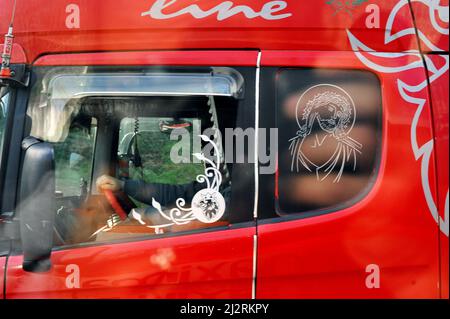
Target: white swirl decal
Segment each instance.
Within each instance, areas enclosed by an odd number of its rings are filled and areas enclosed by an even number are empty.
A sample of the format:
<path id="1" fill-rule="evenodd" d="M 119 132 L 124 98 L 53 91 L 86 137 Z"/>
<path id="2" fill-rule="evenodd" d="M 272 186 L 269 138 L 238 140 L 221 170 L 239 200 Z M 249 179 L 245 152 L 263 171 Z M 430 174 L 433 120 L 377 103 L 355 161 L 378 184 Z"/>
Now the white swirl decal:
<path id="1" fill-rule="evenodd" d="M 182 198 L 176 199 L 176 207 L 169 210 L 169 212 L 165 212 L 159 202 L 153 197 L 152 205 L 166 222 L 158 225 L 147 225 L 148 228 L 154 229 L 156 233 L 161 233 L 163 229 L 167 228 L 174 225 L 185 225 L 196 220 L 206 224 L 218 222 L 224 216 L 226 205 L 224 197 L 219 191 L 220 186 L 222 183 L 222 176 L 219 169 L 220 163 L 220 154 L 218 146 L 208 137 L 200 134 L 200 138 L 205 142 L 210 143 L 213 147 L 216 158 L 215 161 L 209 159 L 202 154 L 196 153 L 192 155 L 205 163 L 205 169 L 203 174 L 197 176 L 197 182 L 206 184 L 206 188 L 202 189 L 196 193 L 192 199 L 190 207 L 186 207 L 186 201 Z M 131 216 L 142 225 L 146 225 L 141 215 L 133 209 Z"/>

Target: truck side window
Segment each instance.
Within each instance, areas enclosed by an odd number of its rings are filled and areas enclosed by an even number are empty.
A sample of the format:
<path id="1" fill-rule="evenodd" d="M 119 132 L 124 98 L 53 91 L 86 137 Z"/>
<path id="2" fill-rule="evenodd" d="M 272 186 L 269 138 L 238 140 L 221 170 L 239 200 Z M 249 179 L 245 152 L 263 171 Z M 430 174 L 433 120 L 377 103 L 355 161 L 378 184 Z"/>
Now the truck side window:
<path id="1" fill-rule="evenodd" d="M 279 130 L 279 170 L 276 177 L 277 205 L 278 214 L 287 214 L 327 210 L 335 210 L 350 204 L 365 194 L 370 189 L 377 167 L 379 150 L 381 145 L 381 104 L 380 83 L 374 74 L 361 71 L 304 69 L 283 69 L 278 72 L 277 95 L 277 126 Z"/>
<path id="2" fill-rule="evenodd" d="M 67 69 L 62 67 L 54 69 L 36 69 L 37 77 L 42 79 L 33 88 L 27 113 L 31 126 L 30 135 L 53 145 L 55 158 L 56 191 L 55 246 L 65 246 L 94 242 L 101 243 L 175 233 L 182 233 L 214 228 L 224 230 L 237 223 L 245 222 L 252 219 L 253 164 L 225 162 L 225 129 L 248 128 L 254 126 L 254 103 L 251 91 L 246 98 L 242 75 L 236 70 L 222 68 L 214 76 L 210 71 L 182 72 L 178 68 L 163 74 L 159 68 L 145 73 L 138 66 L 135 71 L 111 73 L 109 68 L 100 68 L 91 73 L 82 68 Z"/>
<path id="3" fill-rule="evenodd" d="M 83 101 L 82 110 L 72 122 L 64 140 L 53 144 L 55 148 L 56 168 L 56 182 L 59 207 L 56 220 L 59 245 L 89 242 L 106 242 L 128 238 L 228 226 L 231 200 L 231 190 L 230 175 L 233 167 L 216 160 L 222 141 L 222 135 L 214 135 L 217 125 L 232 127 L 236 125 L 235 109 L 228 99 L 217 100 L 217 115 L 220 122 L 211 121 L 209 100 L 205 97 L 180 100 L 161 98 L 152 98 L 148 101 L 143 100 L 95 99 Z M 101 157 L 109 159 L 101 165 L 108 167 L 108 171 L 91 182 L 92 162 L 99 161 Z M 99 147 L 103 143 L 117 146 L 116 156 L 105 154 L 111 150 Z M 100 185 L 117 185 L 109 196 Z M 91 191 L 82 189 L 81 180 L 92 186 Z M 87 114 L 96 114 L 99 120 L 98 124 Z M 121 206 L 125 213 L 122 217 L 116 206 Z M 93 126 L 98 126 L 97 140 Z M 111 203 L 111 196 L 115 197 L 117 204 Z M 193 153 L 202 154 L 198 159 Z M 184 113 L 191 116 L 177 116 Z M 96 143 L 98 148 L 93 156 Z M 177 108 L 181 103 L 184 108 Z M 172 108 L 166 107 L 172 103 Z M 218 148 L 211 148 L 213 144 Z"/>

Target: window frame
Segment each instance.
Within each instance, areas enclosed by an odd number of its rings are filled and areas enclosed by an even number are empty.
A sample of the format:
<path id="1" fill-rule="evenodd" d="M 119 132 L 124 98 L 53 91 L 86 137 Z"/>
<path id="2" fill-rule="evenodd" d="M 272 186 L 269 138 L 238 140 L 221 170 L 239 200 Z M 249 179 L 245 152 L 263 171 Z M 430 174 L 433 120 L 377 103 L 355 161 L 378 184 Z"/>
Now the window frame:
<path id="1" fill-rule="evenodd" d="M 4 130 L 2 134 L 2 139 L 0 142 L 0 210 L 0 214 L 3 213 L 3 208 L 4 204 L 3 202 L 6 179 L 8 162 L 11 160 L 9 149 L 11 145 L 12 141 L 11 141 L 13 134 L 14 125 L 16 109 L 17 93 L 18 93 L 16 89 L 12 87 L 8 87 L 10 88 L 10 96 L 8 100 L 7 111 Z"/>
<path id="2" fill-rule="evenodd" d="M 186 236 L 194 234 L 207 233 L 252 227 L 256 227 L 256 222 L 253 217 L 253 211 L 255 195 L 251 191 L 249 195 L 240 195 L 236 201 L 243 202 L 242 196 L 246 198 L 245 202 L 251 202 L 248 208 L 242 210 L 246 212 L 245 216 L 245 221 L 231 222 L 226 226 L 211 227 L 163 234 L 139 235 L 128 238 L 123 238 L 99 242 L 90 242 L 75 244 L 71 244 L 53 247 L 53 251 L 76 249 L 84 247 L 101 246 L 131 242 L 135 242 L 182 236 Z M 256 85 L 256 67 L 245 63 L 236 66 L 224 63 L 223 67 L 231 68 L 239 73 L 243 77 L 244 81 L 240 94 L 243 94 L 238 98 L 234 97 L 238 102 L 237 122 L 236 125 L 243 124 L 244 127 L 255 127 L 256 99 Z M 153 67 L 161 69 L 188 69 L 203 70 L 213 68 L 221 68 L 222 66 L 208 65 L 206 61 L 203 65 L 166 65 L 162 66 L 144 65 L 122 66 L 124 65 L 110 65 L 92 66 L 92 71 L 95 72 L 102 68 L 120 72 L 123 69 L 128 70 L 136 68 L 144 69 L 148 69 Z M 236 164 L 237 166 L 246 165 L 246 170 L 253 176 L 250 180 L 251 184 L 246 187 L 256 190 L 254 171 L 254 163 L 246 163 L 242 164 Z M 32 70 L 35 77 L 36 75 L 36 69 L 48 69 L 48 72 L 52 72 L 53 67 L 58 68 L 58 66 L 40 66 Z M 95 160 L 97 153 L 98 140 L 96 139 L 94 155 Z M 112 145 L 112 152 L 117 153 L 117 145 Z M 93 170 L 93 177 L 97 173 L 96 168 L 94 163 Z M 237 204 L 230 204 L 230 210 L 234 208 Z M 28 119 L 28 130 L 31 126 L 30 119 Z M 77 66 L 68 66 L 68 68 L 77 68 Z M 37 78 L 42 79 L 42 70 L 39 77 Z M 97 129 L 97 137 L 101 133 Z M 96 94 L 91 97 L 97 97 L 100 95 Z M 30 99 L 34 99 L 32 93 Z M 242 173 L 242 167 L 238 170 Z M 87 95 L 82 98 L 89 98 Z M 91 182 L 93 183 L 94 177 Z"/>

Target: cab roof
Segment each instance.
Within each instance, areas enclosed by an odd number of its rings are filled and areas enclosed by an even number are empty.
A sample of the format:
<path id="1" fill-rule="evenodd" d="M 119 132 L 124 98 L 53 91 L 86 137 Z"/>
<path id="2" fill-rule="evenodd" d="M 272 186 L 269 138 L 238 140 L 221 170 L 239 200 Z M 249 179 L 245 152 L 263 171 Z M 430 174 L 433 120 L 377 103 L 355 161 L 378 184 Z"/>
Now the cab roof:
<path id="1" fill-rule="evenodd" d="M 14 26 L 15 43 L 23 49 L 26 59 L 30 64 L 44 54 L 113 51 L 222 49 L 297 50 L 328 51 L 355 51 L 349 41 L 348 31 L 371 46 L 357 48 L 356 50 L 370 50 L 382 52 L 398 52 L 420 50 L 413 18 L 409 4 L 403 0 L 353 0 L 350 5 L 348 1 L 334 0 L 289 0 L 281 1 L 259 0 L 204 0 L 200 1 L 184 0 L 79 0 L 71 2 L 64 0 L 17 0 L 17 5 Z M 447 29 L 447 35 L 437 35 L 430 22 L 430 6 L 418 3 L 416 16 L 422 19 L 416 23 L 423 26 L 425 34 L 432 33 L 431 37 L 443 51 L 448 51 L 448 18 L 441 17 L 436 9 L 432 10 L 441 26 Z M 14 0 L 0 0 L 0 36 L 7 32 Z M 392 41 L 386 43 L 386 34 L 399 35 Z M 448 0 L 440 2 L 448 7 Z M 414 30 L 408 33 L 403 30 Z"/>

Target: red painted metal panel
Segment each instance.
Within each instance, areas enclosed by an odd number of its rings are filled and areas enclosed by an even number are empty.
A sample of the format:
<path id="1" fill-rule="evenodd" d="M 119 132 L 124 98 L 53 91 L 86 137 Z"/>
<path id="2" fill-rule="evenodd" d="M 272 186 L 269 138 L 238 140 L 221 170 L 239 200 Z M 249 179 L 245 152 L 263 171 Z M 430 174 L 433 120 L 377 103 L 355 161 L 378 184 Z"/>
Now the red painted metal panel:
<path id="1" fill-rule="evenodd" d="M 439 1 L 410 1 L 414 16 L 417 30 L 411 30 L 411 32 L 418 32 L 421 48 L 423 52 L 443 51 L 448 52 L 449 50 L 449 22 L 448 20 L 449 0 L 441 0 Z"/>
<path id="2" fill-rule="evenodd" d="M 303 67 L 360 69 L 371 70 L 380 78 L 382 90 L 383 129 L 381 162 L 377 179 L 370 193 L 361 201 L 348 209 L 316 217 L 257 226 L 259 239 L 257 298 L 435 298 L 439 297 L 439 249 L 438 244 L 439 228 L 430 211 L 424 187 L 429 186 L 432 199 L 436 198 L 434 157 L 431 153 L 429 163 L 424 155 L 415 156 L 413 143 L 421 147 L 433 139 L 431 112 L 426 87 L 426 73 L 419 55 L 375 55 L 357 56 L 353 53 L 317 52 L 279 52 L 263 51 L 263 65 L 279 65 Z M 412 81 L 416 84 L 422 84 L 425 89 L 414 94 L 420 103 L 416 104 L 404 99 L 399 90 L 399 79 Z M 367 275 L 366 267 L 372 264 L 379 265 L 381 272 L 381 285 L 379 289 L 368 289 L 365 284 Z M 418 67 L 401 72 L 386 73 L 369 68 L 360 61 L 370 60 L 378 65 L 377 69 L 387 71 L 379 66 L 397 67 L 411 64 L 418 61 Z M 417 127 L 412 124 L 417 116 Z M 412 140 L 413 132 L 417 140 Z M 423 101 L 423 110 L 419 111 Z"/>
<path id="3" fill-rule="evenodd" d="M 56 251 L 52 255 L 53 268 L 48 273 L 29 273 L 22 270 L 22 256 L 13 256 L 9 258 L 7 289 L 7 298 L 195 298 L 251 298 L 252 284 L 252 261 L 254 228 L 245 228 L 241 229 L 221 231 L 168 238 L 154 239 L 127 243 L 113 244 Z M 71 288 L 75 282 L 73 276 L 79 269 L 80 288 Z"/>
<path id="4" fill-rule="evenodd" d="M 431 102 L 433 114 L 435 138 L 435 152 L 437 160 L 437 177 L 438 199 L 438 207 L 441 232 L 440 237 L 441 259 L 441 286 L 442 298 L 449 299 L 449 252 L 448 221 L 449 181 L 449 73 L 448 69 L 440 78 L 430 78 L 431 85 L 430 89 L 431 93 Z M 433 65 L 440 66 L 448 59 L 448 54 L 443 56 L 433 55 L 428 55 L 427 58 L 428 69 L 431 69 Z"/>
<path id="5" fill-rule="evenodd" d="M 385 26 L 391 12 L 401 0 L 373 0 L 368 3 L 355 1 L 355 5 L 342 1 L 330 4 L 324 1 L 290 0 L 274 2 L 267 0 L 236 0 L 232 2 L 236 6 L 245 6 L 246 16 L 238 7 L 236 15 L 225 13 L 227 5 L 231 3 L 223 0 L 202 0 L 194 3 L 190 0 L 165 1 L 161 0 L 140 0 L 136 1 L 120 0 L 80 0 L 76 2 L 79 12 L 79 28 L 73 23 L 74 13 L 72 3 L 64 0 L 48 1 L 18 1 L 15 22 L 16 42 L 25 48 L 29 60 L 33 61 L 42 54 L 70 52 L 158 50 L 197 49 L 246 49 L 250 48 L 272 50 L 326 50 L 347 51 L 352 50 L 347 38 L 347 29 L 371 39 L 374 44 L 373 49 L 397 52 L 418 49 L 417 40 L 414 33 L 388 44 L 381 41 L 386 33 Z M 414 28 L 413 20 L 408 6 L 404 6 L 398 12 L 389 30 L 395 33 L 406 28 Z M 11 13 L 13 0 L 0 0 L 0 33 L 6 33 Z M 160 18 L 146 14 L 154 4 L 168 5 L 160 11 L 165 17 Z M 368 5 L 377 5 L 380 16 L 380 26 L 370 24 L 373 7 Z M 191 5 L 196 5 L 195 16 L 190 13 L 175 15 Z M 210 10 L 222 5 L 222 14 L 218 15 L 217 10 Z M 345 9 L 336 7 L 337 3 L 345 3 Z M 153 13 L 160 12 L 153 7 Z M 210 15 L 201 13 L 211 11 Z"/>

